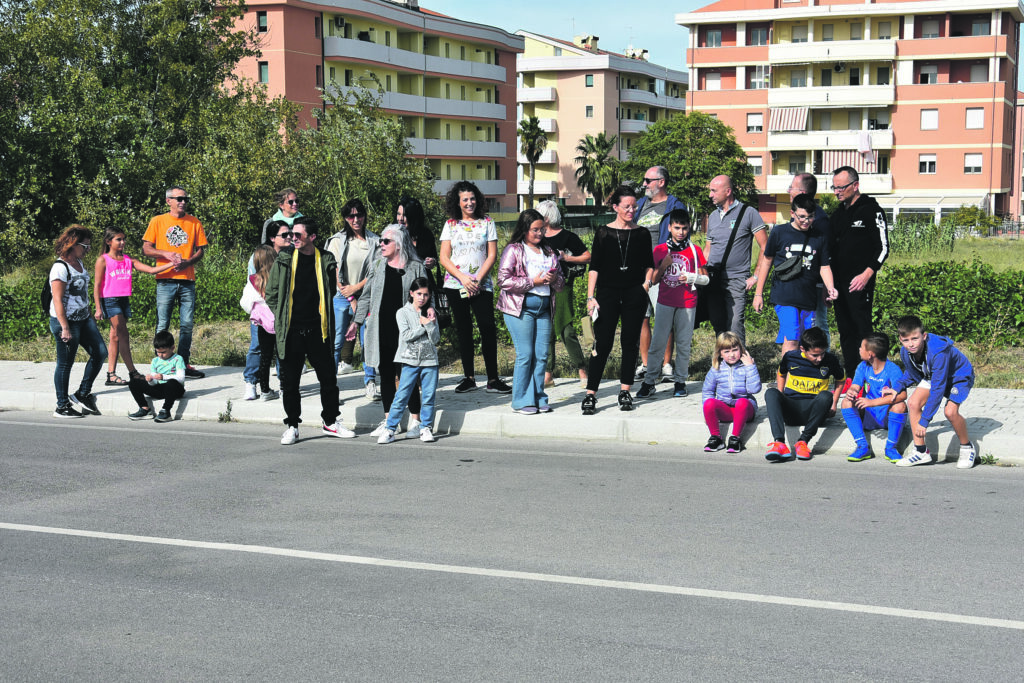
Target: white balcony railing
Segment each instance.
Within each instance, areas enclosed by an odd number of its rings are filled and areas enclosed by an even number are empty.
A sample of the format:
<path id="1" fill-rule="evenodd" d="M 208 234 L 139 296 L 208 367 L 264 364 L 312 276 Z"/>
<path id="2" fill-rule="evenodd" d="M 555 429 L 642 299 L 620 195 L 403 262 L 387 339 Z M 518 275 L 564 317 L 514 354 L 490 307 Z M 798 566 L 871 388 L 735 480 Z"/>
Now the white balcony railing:
<path id="1" fill-rule="evenodd" d="M 553 149 L 546 149 L 541 155 L 539 159 L 536 163 L 539 164 L 553 164 L 557 163 L 557 151 Z M 519 164 L 528 165 L 528 161 L 522 154 L 518 154 L 517 160 Z"/>
<path id="2" fill-rule="evenodd" d="M 482 180 L 470 179 L 485 196 L 491 197 L 505 195 L 506 193 L 506 180 Z M 445 195 L 448 191 L 459 180 L 436 180 L 433 184 L 433 190 L 435 194 L 441 195 Z"/>
<path id="3" fill-rule="evenodd" d="M 537 88 L 517 88 L 517 101 L 525 103 L 532 102 L 552 102 L 556 100 L 556 89 L 552 87 L 541 87 Z"/>
<path id="4" fill-rule="evenodd" d="M 859 149 L 861 131 L 851 130 L 829 130 L 827 131 L 807 131 L 769 132 L 767 141 L 769 150 L 813 150 L 836 149 Z M 893 130 L 869 130 L 871 149 L 892 149 L 894 142 Z"/>
<path id="5" fill-rule="evenodd" d="M 551 133 L 557 133 L 557 120 L 553 118 L 540 118 L 540 127 L 544 132 Z"/>
<path id="6" fill-rule="evenodd" d="M 671 97 L 656 94 L 644 89 L 636 89 L 624 88 L 619 90 L 619 95 L 620 103 L 627 104 L 636 104 L 681 110 L 685 109 L 685 98 L 681 97 Z"/>
<path id="7" fill-rule="evenodd" d="M 385 66 L 399 67 L 453 76 L 506 82 L 506 69 L 500 66 L 478 62 L 434 56 L 360 40 L 337 37 L 325 37 L 324 42 L 324 59 L 352 59 L 379 63 Z"/>
<path id="8" fill-rule="evenodd" d="M 504 105 L 494 104 L 469 100 L 460 100 L 431 97 L 394 92 L 382 92 L 381 97 L 381 108 L 388 110 L 406 111 L 421 114 L 445 115 L 504 120 L 506 109 Z M 336 86 L 339 91 L 343 93 L 354 89 L 346 86 Z"/>
<path id="9" fill-rule="evenodd" d="M 445 58 L 427 55 L 425 59 L 425 65 L 427 71 L 456 76 L 494 80 L 504 82 L 506 78 L 506 71 L 504 67 L 478 62 Z"/>
<path id="10" fill-rule="evenodd" d="M 623 134 L 637 134 L 646 132 L 648 128 L 652 125 L 651 121 L 630 119 L 624 119 L 619 121 L 619 131 Z"/>
<path id="11" fill-rule="evenodd" d="M 896 40 L 849 40 L 847 41 L 820 41 L 804 43 L 786 43 L 769 45 L 769 61 L 773 64 L 792 64 L 848 61 L 852 62 L 891 61 L 896 58 Z"/>
<path id="12" fill-rule="evenodd" d="M 859 186 L 861 192 L 873 195 L 880 194 L 891 194 L 893 186 L 892 174 L 877 174 L 859 173 Z M 767 176 L 767 185 L 766 189 L 769 194 L 787 194 L 794 174 L 776 174 Z M 819 193 L 828 192 L 833 178 L 829 175 L 816 175 L 818 183 Z"/>
<path id="13" fill-rule="evenodd" d="M 773 107 L 809 107 L 826 108 L 891 106 L 895 101 L 895 85 L 884 85 L 839 86 L 819 87 L 780 87 L 768 89 L 768 106 Z"/>
<path id="14" fill-rule="evenodd" d="M 553 180 L 535 180 L 534 185 L 534 195 L 557 195 L 557 181 Z M 529 178 L 518 180 L 517 189 L 519 195 L 529 195 Z"/>

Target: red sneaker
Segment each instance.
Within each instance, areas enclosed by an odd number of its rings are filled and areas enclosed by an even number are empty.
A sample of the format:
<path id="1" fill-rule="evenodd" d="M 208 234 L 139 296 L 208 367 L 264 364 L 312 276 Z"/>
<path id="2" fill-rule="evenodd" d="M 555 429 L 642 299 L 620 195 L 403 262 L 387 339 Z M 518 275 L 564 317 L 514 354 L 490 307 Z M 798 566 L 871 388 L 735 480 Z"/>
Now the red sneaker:
<path id="1" fill-rule="evenodd" d="M 795 453 L 797 459 L 806 461 L 812 459 L 812 453 L 806 441 L 798 441 L 794 446 Z"/>
<path id="2" fill-rule="evenodd" d="M 780 441 L 774 441 L 768 444 L 768 449 L 765 455 L 766 460 L 773 462 L 792 459 L 790 450 L 784 442 Z"/>

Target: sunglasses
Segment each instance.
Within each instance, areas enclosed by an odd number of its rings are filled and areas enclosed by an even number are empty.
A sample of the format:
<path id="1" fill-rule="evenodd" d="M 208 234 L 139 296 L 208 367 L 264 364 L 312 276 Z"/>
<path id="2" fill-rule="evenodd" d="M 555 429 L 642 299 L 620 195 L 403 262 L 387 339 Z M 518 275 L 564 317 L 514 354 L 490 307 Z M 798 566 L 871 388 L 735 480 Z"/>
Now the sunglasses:
<path id="1" fill-rule="evenodd" d="M 298 200 L 296 199 L 289 199 L 291 200 L 286 200 L 286 203 L 290 205 L 296 205 L 298 204 Z"/>
<path id="2" fill-rule="evenodd" d="M 383 238 L 379 240 L 379 241 L 381 245 L 388 245 L 394 243 L 395 240 L 388 238 Z"/>
<path id="3" fill-rule="evenodd" d="M 79 243 L 77 244 L 83 248 L 83 249 L 87 251 L 91 248 L 91 244 L 87 243 Z"/>
<path id="4" fill-rule="evenodd" d="M 288 239 L 292 239 L 295 233 L 291 232 L 279 232 L 276 236 L 277 238 Z"/>
<path id="5" fill-rule="evenodd" d="M 180 202 L 185 202 L 189 201 L 189 197 L 187 196 L 171 196 L 173 197 L 168 197 L 169 200 L 172 200 Z"/>
<path id="6" fill-rule="evenodd" d="M 363 218 L 367 215 L 364 213 L 354 213 L 346 216 L 347 219 L 352 219 Z"/>

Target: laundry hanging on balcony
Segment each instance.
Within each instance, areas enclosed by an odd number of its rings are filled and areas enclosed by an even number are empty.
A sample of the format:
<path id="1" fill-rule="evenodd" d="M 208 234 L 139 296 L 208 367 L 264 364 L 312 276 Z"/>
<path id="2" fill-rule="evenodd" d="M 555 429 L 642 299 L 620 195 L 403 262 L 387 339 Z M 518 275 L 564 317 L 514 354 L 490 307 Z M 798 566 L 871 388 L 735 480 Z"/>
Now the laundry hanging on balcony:
<path id="1" fill-rule="evenodd" d="M 866 162 L 874 165 L 876 161 L 876 156 L 872 148 L 871 132 L 868 130 L 860 130 L 858 133 L 858 151 L 863 157 Z"/>
<path id="2" fill-rule="evenodd" d="M 876 173 L 876 163 L 872 151 L 870 161 L 866 159 L 864 154 L 856 150 L 824 150 L 822 154 L 822 168 L 824 172 L 830 174 L 836 169 L 846 165 L 852 167 L 859 173 Z"/>
<path id="3" fill-rule="evenodd" d="M 771 108 L 770 113 L 769 132 L 803 131 L 806 130 L 808 107 L 790 107 L 788 108 Z"/>

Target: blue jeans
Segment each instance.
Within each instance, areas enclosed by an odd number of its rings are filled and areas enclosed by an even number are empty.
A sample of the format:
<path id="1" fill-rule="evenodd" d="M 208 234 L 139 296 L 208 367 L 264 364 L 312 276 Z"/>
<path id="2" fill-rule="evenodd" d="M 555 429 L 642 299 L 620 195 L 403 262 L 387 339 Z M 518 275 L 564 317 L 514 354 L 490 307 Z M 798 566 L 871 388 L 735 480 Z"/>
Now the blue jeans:
<path id="1" fill-rule="evenodd" d="M 354 312 L 347 298 L 340 295 L 335 295 L 333 302 L 336 323 L 334 345 L 334 357 L 336 367 L 341 361 L 341 353 L 345 340 L 345 334 L 354 316 Z M 376 373 L 374 368 L 367 365 L 364 360 L 363 366 L 364 374 L 364 385 L 376 379 Z M 365 359 L 364 331 L 366 324 L 359 326 L 359 336 L 360 344 L 363 349 L 363 355 Z"/>
<path id="2" fill-rule="evenodd" d="M 258 334 L 256 324 L 250 323 L 250 333 L 251 337 L 250 346 L 247 352 L 245 366 L 243 374 L 244 381 L 249 384 L 255 384 L 257 381 L 260 359 L 260 354 Z"/>
<path id="3" fill-rule="evenodd" d="M 504 313 L 504 320 L 514 344 L 516 355 L 513 378 L 512 397 L 511 405 L 513 409 L 519 409 L 529 406 L 543 407 L 548 405 L 548 397 L 544 390 L 544 377 L 552 328 L 550 309 L 550 298 L 528 293 L 525 296 L 521 315 L 517 317 Z"/>
<path id="4" fill-rule="evenodd" d="M 86 350 L 89 357 L 79 389 L 82 394 L 90 394 L 93 383 L 107 359 L 107 347 L 92 317 L 77 321 L 69 321 L 70 339 L 65 343 L 61 338 L 61 326 L 57 318 L 50 316 L 50 329 L 55 338 L 57 362 L 54 374 L 54 383 L 58 408 L 70 406 L 70 400 L 68 394 L 70 375 L 79 346 Z"/>
<path id="5" fill-rule="evenodd" d="M 435 410 L 435 393 L 438 382 L 439 370 L 437 366 L 413 366 L 403 365 L 399 384 L 389 412 L 387 418 L 387 428 L 394 431 L 397 427 L 406 408 L 414 388 L 419 384 L 421 391 L 420 425 L 432 429 Z"/>
<path id="6" fill-rule="evenodd" d="M 190 365 L 190 356 L 195 306 L 195 281 L 183 280 L 158 280 L 156 288 L 157 325 L 156 332 L 169 330 L 171 315 L 175 301 L 179 301 L 179 337 L 177 341 L 177 352 L 182 358 L 186 365 Z"/>

